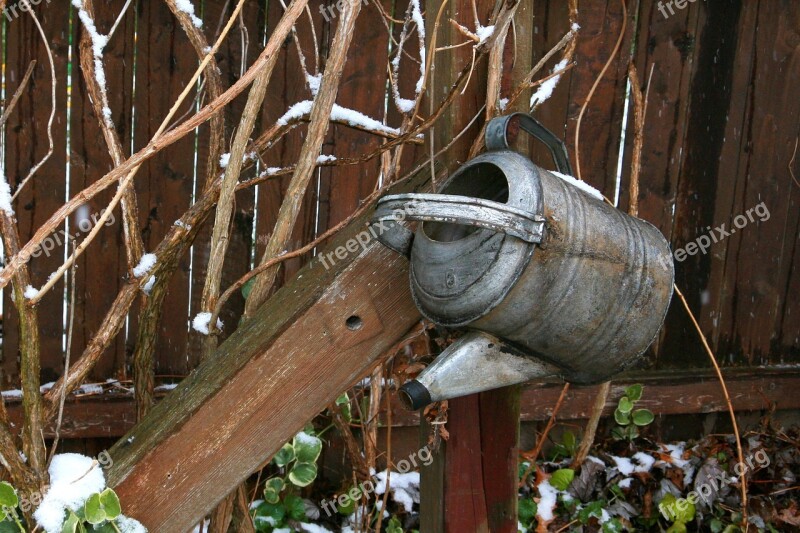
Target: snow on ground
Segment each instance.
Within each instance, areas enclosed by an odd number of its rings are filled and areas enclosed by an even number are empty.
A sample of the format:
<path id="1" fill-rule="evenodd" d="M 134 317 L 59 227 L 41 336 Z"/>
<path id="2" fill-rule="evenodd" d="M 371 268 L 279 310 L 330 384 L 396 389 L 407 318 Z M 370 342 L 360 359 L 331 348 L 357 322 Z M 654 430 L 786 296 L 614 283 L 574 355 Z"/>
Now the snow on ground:
<path id="1" fill-rule="evenodd" d="M 78 454 L 68 453 L 54 456 L 49 468 L 49 472 L 51 484 L 40 505 L 34 513 L 34 517 L 39 525 L 48 533 L 60 533 L 67 509 L 76 511 L 82 507 L 91 494 L 103 491 L 105 487 L 105 479 L 100 465 L 91 458 Z"/>

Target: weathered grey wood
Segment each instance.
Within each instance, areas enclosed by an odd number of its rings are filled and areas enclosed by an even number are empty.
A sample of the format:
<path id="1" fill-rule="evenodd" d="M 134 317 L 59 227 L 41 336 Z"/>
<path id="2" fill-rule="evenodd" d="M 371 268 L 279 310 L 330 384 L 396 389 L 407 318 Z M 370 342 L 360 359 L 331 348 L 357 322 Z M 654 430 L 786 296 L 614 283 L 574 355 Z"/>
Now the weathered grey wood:
<path id="1" fill-rule="evenodd" d="M 220 346 L 214 356 L 200 366 L 109 451 L 115 463 L 108 473 L 109 485 L 115 487 L 128 514 L 142 521 L 151 531 L 187 531 L 204 517 L 212 507 L 292 437 L 306 422 L 337 397 L 339 393 L 368 372 L 378 358 L 421 318 L 409 295 L 407 260 L 371 239 L 363 251 L 360 247 L 327 269 L 315 259 L 259 310 L 254 317 Z M 366 229 L 366 215 L 352 222 L 328 247 L 329 251 L 345 245 Z M 429 177 L 422 175 L 392 192 L 424 191 Z"/>

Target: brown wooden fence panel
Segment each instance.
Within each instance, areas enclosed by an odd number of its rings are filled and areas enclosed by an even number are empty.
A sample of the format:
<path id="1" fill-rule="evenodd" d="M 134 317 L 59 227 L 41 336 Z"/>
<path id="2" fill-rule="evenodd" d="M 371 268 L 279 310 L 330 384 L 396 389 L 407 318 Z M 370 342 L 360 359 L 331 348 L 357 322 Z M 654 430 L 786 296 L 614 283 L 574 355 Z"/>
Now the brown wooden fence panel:
<path id="1" fill-rule="evenodd" d="M 628 60 L 632 58 L 648 95 L 639 215 L 657 226 L 678 249 L 723 223 L 730 230 L 734 218 L 764 201 L 770 220 L 753 222 L 677 265 L 677 279 L 723 364 L 744 366 L 800 363 L 800 209 L 800 181 L 793 182 L 789 166 L 800 176 L 800 154 L 791 162 L 800 132 L 800 102 L 795 95 L 800 76 L 800 6 L 790 0 L 695 2 L 665 15 L 657 0 L 631 0 L 620 53 L 599 84 L 581 125 L 581 163 L 584 179 L 611 197 L 619 186 L 621 209 L 627 209 L 632 123 L 624 124 Z M 135 1 L 104 54 L 113 120 L 126 149 L 140 149 L 149 139 L 198 65 L 195 52 L 163 1 Z M 73 61 L 69 161 L 65 152 L 67 129 L 67 87 L 60 85 L 54 129 L 56 152 L 24 192 L 17 211 L 22 241 L 26 241 L 65 199 L 102 176 L 111 165 L 77 65 L 78 40 L 83 30 L 74 9 L 65 1 L 35 7 L 51 40 L 59 80 L 66 80 L 71 49 Z M 29 15 L 6 23 L 6 95 L 14 91 L 31 58 L 39 61 L 33 78 L 6 128 L 5 171 L 13 188 L 47 150 L 46 125 L 50 109 L 49 65 L 41 40 Z M 580 30 L 575 66 L 563 76 L 552 97 L 537 110 L 536 116 L 566 141 L 574 162 L 576 120 L 596 78 L 611 54 L 623 23 L 620 0 L 580 3 Z M 205 126 L 143 166 L 136 180 L 145 248 L 150 252 L 187 207 L 204 180 L 209 127 Z M 371 3 L 363 6 L 337 102 L 396 127 L 402 121 L 391 98 L 387 101 L 386 54 L 396 49 L 387 36 L 385 21 L 397 40 L 402 24 L 386 22 Z M 199 361 L 198 336 L 186 324 L 198 312 L 208 254 L 209 222 L 172 278 L 158 335 L 156 373 L 183 376 Z M 79 263 L 73 356 L 80 354 L 99 326 L 126 274 L 120 211 L 115 212 L 116 223 L 104 229 Z M 348 216 L 374 188 L 382 166 L 377 160 L 357 166 L 323 167 L 309 186 L 290 246 L 296 249 Z M 224 289 L 250 268 L 253 251 L 258 260 L 270 236 L 289 177 L 278 178 L 237 194 L 232 238 L 222 285 Z M 506 65 L 518 79 L 569 30 L 567 6 L 564 1 L 544 0 L 521 6 L 516 22 L 518 46 L 510 36 Z M 254 58 L 284 10 L 277 0 L 251 0 L 218 56 L 225 86 L 234 83 Z M 706 366 L 707 359 L 684 310 L 674 303 L 661 337 L 642 367 L 656 369 Z M 311 98 L 291 39 L 282 51 L 263 109 L 260 128 L 274 123 L 292 104 Z M 62 370 L 64 287 L 62 282 L 41 302 L 44 382 L 54 379 Z M 93 373 L 93 380 L 125 376 L 137 329 L 138 303 L 132 310 L 130 321 Z M 355 157 L 377 148 L 383 140 L 338 124 L 331 126 L 323 152 L 340 157 Z M 17 316 L 6 290 L 4 294 L 2 387 L 17 388 Z M 295 163 L 307 128 L 300 124 L 264 155 L 265 165 L 282 168 Z M 232 8 L 222 0 L 195 1 L 209 41 Z M 57 250 L 31 261 L 34 285 L 41 286 L 63 260 L 63 237 Z M 437 73 L 456 70 L 471 62 L 470 46 L 438 52 Z M 335 24 L 310 5 L 323 65 Z M 107 32 L 125 1 L 95 0 L 99 30 Z M 483 102 L 462 101 L 441 119 L 463 128 Z M 298 23 L 298 34 L 310 71 L 315 67 L 315 46 L 305 14 Z M 404 56 L 400 84 L 403 97 L 412 97 L 418 66 Z M 237 127 L 246 97 L 243 93 L 226 112 L 226 144 Z M 222 313 L 228 333 L 236 327 L 244 300 L 237 294 Z M 400 174 L 429 152 L 427 145 L 405 147 Z M 465 37 L 444 22 L 437 45 L 460 44 Z M 382 0 L 383 8 L 396 19 L 403 19 L 408 0 Z M 450 153 L 463 155 L 481 125 L 479 120 Z M 311 254 L 286 262 L 279 280 L 293 276 Z M 113 192 L 114 186 L 79 212 L 98 213 Z M 531 155 L 541 166 L 551 166 L 550 155 L 535 145 Z M 470 83 L 485 82 L 485 63 L 477 64 Z M 622 171 L 618 169 L 621 131 L 626 133 Z M 410 56 L 418 58 L 414 34 L 406 47 Z M 471 28 L 471 11 L 456 16 Z M 505 76 L 503 97 L 516 80 Z M 452 139 L 436 136 L 437 151 Z M 70 217 L 70 231 L 76 234 L 78 215 Z M 540 75 L 548 74 L 559 60 L 556 56 Z M 491 7 L 489 1 L 480 16 L 484 23 Z M 423 101 L 421 116 L 428 114 L 428 101 Z M 67 168 L 72 185 L 66 191 Z M 460 164 L 454 154 L 449 167 Z"/>

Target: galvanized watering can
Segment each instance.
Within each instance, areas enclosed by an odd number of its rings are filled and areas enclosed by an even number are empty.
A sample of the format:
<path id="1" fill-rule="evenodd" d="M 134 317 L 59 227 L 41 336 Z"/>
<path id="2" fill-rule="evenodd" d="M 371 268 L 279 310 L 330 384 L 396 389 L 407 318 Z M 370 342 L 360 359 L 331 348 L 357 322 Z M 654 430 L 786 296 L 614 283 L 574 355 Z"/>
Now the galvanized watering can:
<path id="1" fill-rule="evenodd" d="M 564 143 L 528 115 L 519 113 L 491 120 L 486 131 L 487 152 L 467 162 L 441 185 L 441 194 L 404 194 L 381 198 L 372 221 L 390 222 L 378 239 L 387 246 L 410 257 L 410 281 L 412 297 L 423 315 L 440 326 L 470 330 L 436 359 L 419 377 L 403 385 L 401 395 L 409 408 L 416 409 L 437 401 L 549 376 L 559 376 L 570 382 L 586 384 L 604 381 L 628 366 L 651 345 L 663 323 L 672 294 L 674 268 L 668 243 L 654 226 L 620 211 L 508 148 L 521 128 L 549 147 L 560 173 L 572 175 Z M 421 221 L 415 233 L 395 220 Z"/>

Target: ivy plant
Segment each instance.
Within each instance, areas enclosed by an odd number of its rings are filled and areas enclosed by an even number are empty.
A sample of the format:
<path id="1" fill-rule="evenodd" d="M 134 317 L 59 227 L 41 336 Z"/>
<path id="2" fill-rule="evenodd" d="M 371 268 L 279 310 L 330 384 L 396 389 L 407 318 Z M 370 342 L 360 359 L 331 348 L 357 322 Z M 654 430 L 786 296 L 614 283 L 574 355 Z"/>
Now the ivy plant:
<path id="1" fill-rule="evenodd" d="M 317 462 L 322 450 L 322 442 L 312 427 L 308 426 L 280 449 L 272 460 L 272 464 L 277 468 L 278 474 L 265 481 L 263 492 L 263 501 L 252 511 L 257 532 L 269 533 L 276 529 L 288 526 L 290 521 L 299 522 L 306 518 L 305 504 L 298 493 L 299 490 L 310 485 L 317 478 L 318 470 Z"/>
<path id="2" fill-rule="evenodd" d="M 626 388 L 625 395 L 621 397 L 615 410 L 614 415 L 617 426 L 612 431 L 612 436 L 618 440 L 633 440 L 639 436 L 639 427 L 643 427 L 651 424 L 654 420 L 654 415 L 649 409 L 636 409 L 636 403 L 641 399 L 643 391 L 643 385 L 639 384 L 635 384 Z"/>

